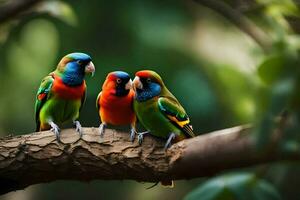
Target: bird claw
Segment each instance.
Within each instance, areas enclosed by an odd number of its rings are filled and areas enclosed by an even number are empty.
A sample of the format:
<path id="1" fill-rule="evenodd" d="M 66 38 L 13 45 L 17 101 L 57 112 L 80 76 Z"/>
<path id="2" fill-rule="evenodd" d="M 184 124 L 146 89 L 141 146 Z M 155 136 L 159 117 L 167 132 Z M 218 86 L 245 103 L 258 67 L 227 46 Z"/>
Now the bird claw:
<path id="1" fill-rule="evenodd" d="M 166 143 L 165 142 L 164 150 L 167 150 L 171 145 L 172 140 L 175 139 L 175 133 L 171 133 L 169 136 L 169 137 Z"/>
<path id="2" fill-rule="evenodd" d="M 105 123 L 101 123 L 99 127 L 99 131 L 100 137 L 103 137 L 105 131 L 106 125 Z"/>
<path id="3" fill-rule="evenodd" d="M 82 133 L 83 135 L 82 128 L 82 127 L 79 121 L 75 120 L 74 122 L 73 120 L 73 123 L 77 132 L 79 133 L 80 138 L 82 138 Z"/>
<path id="4" fill-rule="evenodd" d="M 143 135 L 144 134 L 138 133 L 138 141 L 139 145 L 141 145 L 143 141 Z"/>
<path id="5" fill-rule="evenodd" d="M 139 145 L 141 145 L 143 141 L 144 135 L 148 134 L 149 132 L 150 134 L 150 131 L 146 131 L 144 132 L 138 133 L 138 141 Z"/>
<path id="6" fill-rule="evenodd" d="M 60 141 L 60 129 L 54 122 L 50 122 L 49 124 L 51 127 L 51 129 L 50 130 L 55 134 L 57 141 L 61 142 Z"/>
<path id="7" fill-rule="evenodd" d="M 135 138 L 136 131 L 134 127 L 132 127 L 130 131 L 130 141 L 133 142 Z"/>

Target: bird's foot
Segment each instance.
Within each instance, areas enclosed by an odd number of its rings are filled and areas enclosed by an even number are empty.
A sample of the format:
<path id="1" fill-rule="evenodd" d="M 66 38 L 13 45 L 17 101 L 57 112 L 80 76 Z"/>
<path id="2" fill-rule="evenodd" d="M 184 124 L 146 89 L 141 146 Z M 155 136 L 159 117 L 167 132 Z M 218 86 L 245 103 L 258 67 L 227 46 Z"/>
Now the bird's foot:
<path id="1" fill-rule="evenodd" d="M 73 123 L 74 126 L 76 130 L 79 134 L 80 138 L 82 138 L 83 130 L 82 132 L 82 127 L 79 121 L 78 120 L 74 120 Z"/>
<path id="2" fill-rule="evenodd" d="M 136 131 L 135 127 L 132 126 L 130 130 L 130 141 L 133 142 L 134 142 Z"/>
<path id="3" fill-rule="evenodd" d="M 165 142 L 164 150 L 167 150 L 171 145 L 172 140 L 175 139 L 175 133 L 171 133 L 169 136 L 169 137 L 166 143 Z"/>
<path id="4" fill-rule="evenodd" d="M 151 133 L 149 132 L 151 131 L 144 131 L 146 132 L 142 132 L 138 133 L 138 141 L 139 145 L 141 145 L 143 141 L 144 135 Z"/>
<path id="5" fill-rule="evenodd" d="M 59 126 L 54 123 L 55 122 L 50 122 L 49 124 L 51 127 L 52 128 L 50 130 L 55 134 L 57 141 L 61 142 L 60 141 L 60 128 L 58 127 Z"/>
<path id="6" fill-rule="evenodd" d="M 99 131 L 100 137 L 103 137 L 105 131 L 106 125 L 105 123 L 101 123 L 99 127 Z"/>

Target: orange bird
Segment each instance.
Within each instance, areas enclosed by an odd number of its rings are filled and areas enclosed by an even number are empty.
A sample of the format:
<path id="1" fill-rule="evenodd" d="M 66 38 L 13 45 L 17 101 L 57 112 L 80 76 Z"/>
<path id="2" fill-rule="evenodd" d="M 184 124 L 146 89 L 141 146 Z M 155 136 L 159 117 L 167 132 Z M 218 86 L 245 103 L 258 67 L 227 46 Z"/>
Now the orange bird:
<path id="1" fill-rule="evenodd" d="M 115 71 L 108 74 L 104 83 L 102 87 L 102 91 L 99 94 L 96 101 L 97 111 L 98 109 L 101 122 L 99 129 L 100 136 L 103 136 L 107 124 L 119 126 L 122 125 L 131 125 L 130 136 L 130 140 L 134 142 L 136 130 L 135 126 L 136 122 L 136 116 L 133 109 L 133 102 L 135 93 L 132 88 L 132 81 L 127 73 L 122 71 Z"/>

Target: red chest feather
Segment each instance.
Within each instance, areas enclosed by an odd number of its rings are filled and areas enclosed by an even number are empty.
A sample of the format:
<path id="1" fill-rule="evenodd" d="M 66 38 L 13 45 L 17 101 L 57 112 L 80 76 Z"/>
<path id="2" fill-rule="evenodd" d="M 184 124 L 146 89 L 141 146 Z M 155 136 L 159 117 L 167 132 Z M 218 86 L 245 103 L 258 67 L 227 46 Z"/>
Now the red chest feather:
<path id="1" fill-rule="evenodd" d="M 57 76 L 55 76 L 55 77 L 52 88 L 52 92 L 56 95 L 64 99 L 81 99 L 84 95 L 86 88 L 85 80 L 81 85 L 77 86 L 68 86 L 65 84 L 63 82 L 61 78 Z"/>
<path id="2" fill-rule="evenodd" d="M 133 101 L 134 93 L 135 92 L 131 91 L 130 92 L 127 96 L 122 97 L 118 97 L 109 92 L 102 92 L 101 97 L 99 100 L 100 108 L 100 114 L 102 121 L 106 122 L 113 125 L 125 125 L 130 124 L 135 121 L 135 115 L 133 109 Z"/>

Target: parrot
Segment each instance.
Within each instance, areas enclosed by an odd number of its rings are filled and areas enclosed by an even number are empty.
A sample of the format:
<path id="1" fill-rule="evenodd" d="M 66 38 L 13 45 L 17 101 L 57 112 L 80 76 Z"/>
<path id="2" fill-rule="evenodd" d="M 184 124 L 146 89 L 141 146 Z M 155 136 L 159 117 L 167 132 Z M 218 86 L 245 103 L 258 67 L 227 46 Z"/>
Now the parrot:
<path id="1" fill-rule="evenodd" d="M 78 120 L 80 111 L 84 103 L 86 96 L 86 84 L 84 79 L 86 74 L 90 74 L 93 76 L 95 71 L 95 67 L 90 56 L 84 53 L 70 53 L 62 58 L 58 64 L 55 70 L 45 77 L 42 80 L 37 92 L 36 96 L 35 109 L 36 131 L 51 130 L 55 135 L 57 140 L 60 141 L 60 128 L 58 126 L 66 122 L 72 122 L 81 138 L 82 134 L 82 128 L 80 123 Z"/>
<path id="2" fill-rule="evenodd" d="M 141 146 L 145 134 L 150 134 L 167 140 L 164 147 L 165 151 L 170 146 L 172 141 L 176 142 L 186 138 L 190 138 L 195 136 L 190 120 L 184 109 L 172 93 L 168 90 L 159 74 L 150 70 L 144 70 L 136 72 L 133 82 L 133 87 L 135 91 L 134 106 L 134 110 L 137 116 L 137 118 L 146 129 L 148 131 L 138 133 L 138 141 Z M 163 180 L 159 182 L 164 186 L 171 187 L 175 186 L 172 180 Z M 147 189 L 151 188 L 157 185 L 159 183 L 156 183 Z"/>
<path id="3" fill-rule="evenodd" d="M 106 78 L 103 84 L 102 89 L 98 96 L 96 100 L 96 105 L 99 115 L 101 122 L 99 129 L 100 136 L 103 136 L 105 129 L 108 124 L 116 126 L 125 125 L 131 125 L 130 136 L 130 141 L 134 142 L 136 130 L 135 126 L 136 122 L 136 116 L 133 109 L 134 92 L 132 88 L 132 81 L 128 73 L 121 71 L 115 71 L 109 73 Z"/>
<path id="4" fill-rule="evenodd" d="M 141 145 L 144 135 L 149 133 L 154 136 L 166 139 L 166 142 L 164 147 L 165 151 L 170 146 L 172 141 L 177 142 L 186 138 L 195 137 L 191 123 L 189 118 L 187 114 L 184 109 L 179 102 L 172 93 L 168 90 L 163 81 L 161 77 L 156 72 L 149 70 L 144 70 L 136 72 L 135 77 L 133 81 L 133 87 L 135 91 L 134 110 L 136 114 L 138 119 L 141 123 L 148 131 L 138 133 L 138 141 Z"/>

